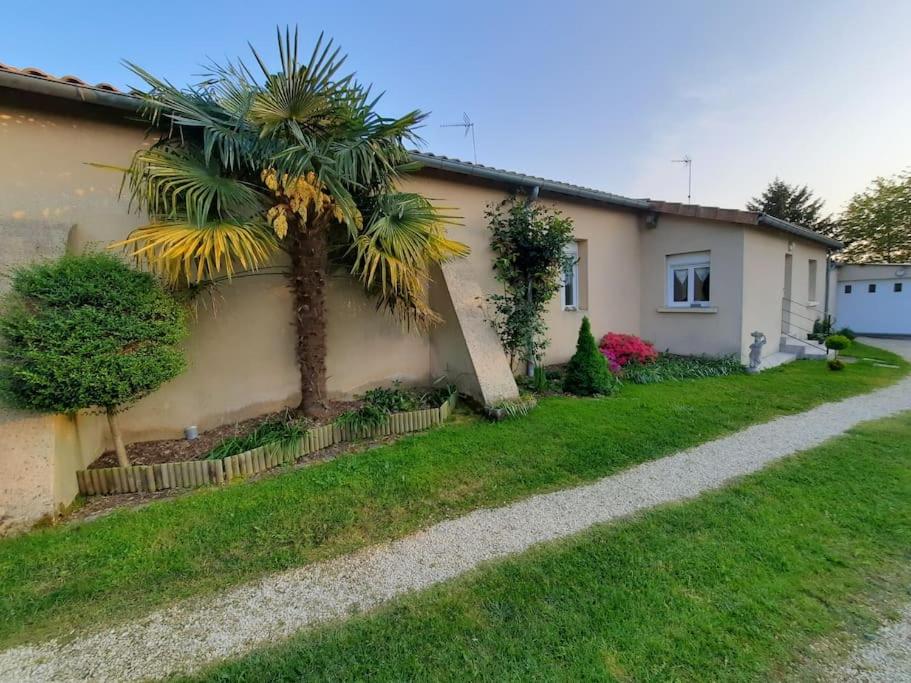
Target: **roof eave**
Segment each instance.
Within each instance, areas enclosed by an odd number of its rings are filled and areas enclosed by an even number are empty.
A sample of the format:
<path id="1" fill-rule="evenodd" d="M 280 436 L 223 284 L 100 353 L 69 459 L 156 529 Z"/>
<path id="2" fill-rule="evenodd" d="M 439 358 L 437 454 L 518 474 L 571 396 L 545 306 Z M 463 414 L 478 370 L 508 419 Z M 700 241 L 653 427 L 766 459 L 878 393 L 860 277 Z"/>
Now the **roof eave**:
<path id="1" fill-rule="evenodd" d="M 841 250 L 845 245 L 840 241 L 827 237 L 807 228 L 801 227 L 767 214 L 759 212 L 757 220 L 759 224 L 766 225 L 789 233 L 802 238 L 821 243 L 833 250 Z"/>
<path id="2" fill-rule="evenodd" d="M 538 187 L 541 191 L 580 198 L 638 210 L 649 210 L 649 203 L 644 200 L 639 200 L 544 179 L 459 161 L 418 152 L 411 152 L 412 159 L 426 167 L 453 173 L 470 176 L 485 180 L 521 187 Z"/>
<path id="3" fill-rule="evenodd" d="M 132 112 L 138 111 L 141 106 L 141 100 L 133 96 L 93 87 L 62 82 L 25 74 L 13 73 L 0 70 L 0 88 L 5 88 L 59 98 Z"/>

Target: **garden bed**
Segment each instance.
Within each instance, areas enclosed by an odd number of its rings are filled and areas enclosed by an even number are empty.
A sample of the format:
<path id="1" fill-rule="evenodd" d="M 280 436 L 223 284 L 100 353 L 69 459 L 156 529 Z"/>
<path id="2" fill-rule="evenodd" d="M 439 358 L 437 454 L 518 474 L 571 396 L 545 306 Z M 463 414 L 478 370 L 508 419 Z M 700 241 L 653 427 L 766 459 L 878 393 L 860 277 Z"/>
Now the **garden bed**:
<path id="1" fill-rule="evenodd" d="M 242 421 L 219 426 L 201 433 L 195 440 L 180 439 L 160 440 L 133 443 L 126 446 L 128 456 L 132 465 L 148 465 L 172 462 L 182 462 L 205 459 L 211 451 L 228 440 L 246 437 L 264 425 L 279 422 L 300 422 L 305 425 L 316 426 L 330 423 L 346 411 L 356 409 L 361 405 L 362 401 L 330 402 L 327 416 L 319 421 L 308 420 L 291 410 L 278 411 L 258 416 Z M 89 469 L 109 468 L 118 466 L 116 455 L 112 449 L 104 453 L 90 465 Z"/>
<path id="2" fill-rule="evenodd" d="M 437 407 L 399 412 L 388 410 L 391 405 L 409 405 L 406 392 L 396 389 L 376 390 L 367 394 L 360 408 L 343 411 L 334 422 L 316 426 L 295 425 L 274 440 L 235 454 L 230 449 L 232 442 L 222 439 L 221 444 L 229 443 L 228 449 L 217 446 L 206 451 L 198 450 L 195 458 L 149 464 L 135 464 L 129 467 L 99 467 L 76 471 L 79 493 L 87 496 L 136 493 L 153 493 L 164 490 L 194 488 L 227 483 L 237 478 L 251 476 L 279 466 L 295 462 L 301 458 L 342 443 L 425 430 L 446 421 L 454 408 L 458 395 L 452 391 Z M 231 436 L 237 445 L 250 442 Z M 428 397 L 439 396 L 439 391 L 424 395 Z M 419 405 L 425 401 L 414 401 L 411 405 Z"/>

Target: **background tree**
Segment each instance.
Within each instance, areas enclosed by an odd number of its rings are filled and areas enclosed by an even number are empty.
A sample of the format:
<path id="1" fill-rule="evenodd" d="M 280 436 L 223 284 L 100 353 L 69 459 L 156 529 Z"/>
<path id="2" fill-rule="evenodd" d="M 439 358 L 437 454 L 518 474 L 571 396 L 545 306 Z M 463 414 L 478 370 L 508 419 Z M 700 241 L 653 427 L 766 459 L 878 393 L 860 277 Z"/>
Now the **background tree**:
<path id="1" fill-rule="evenodd" d="M 747 210 L 763 212 L 777 218 L 827 234 L 833 230 L 834 222 L 830 216 L 824 216 L 822 212 L 824 203 L 822 199 L 816 198 L 808 186 L 790 185 L 776 177 L 768 186 L 759 197 L 754 197 L 746 206 Z"/>
<path id="2" fill-rule="evenodd" d="M 350 75 L 340 74 L 345 58 L 320 36 L 308 62 L 299 62 L 297 30 L 278 35 L 280 68 L 273 72 L 253 50 L 259 76 L 242 62 L 213 65 L 203 83 L 181 90 L 136 66 L 128 65 L 151 89 L 143 95 L 144 113 L 161 132 L 155 145 L 138 150 L 126 175 L 135 209 L 148 211 L 150 223 L 134 231 L 122 245 L 154 271 L 162 273 L 171 281 L 203 282 L 267 264 L 279 249 L 287 253 L 290 266 L 287 272 L 294 300 L 302 411 L 319 416 L 326 408 L 326 287 L 331 263 L 346 267 L 380 306 L 397 314 L 408 324 L 426 328 L 439 320 L 428 306 L 426 292 L 431 264 L 467 254 L 466 246 L 446 238 L 445 225 L 454 221 L 419 194 L 398 192 L 395 184 L 415 169 L 404 143 L 418 141 L 414 131 L 425 115 L 416 110 L 397 118 L 386 118 L 375 111 L 379 99 Z"/>
<path id="3" fill-rule="evenodd" d="M 865 191 L 854 196 L 843 213 L 835 236 L 846 243 L 846 247 L 840 255 L 842 259 L 854 262 L 887 262 L 900 263 L 911 262 L 911 173 L 904 173 L 892 178 L 877 178 Z"/>
<path id="4" fill-rule="evenodd" d="M 489 300 L 495 307 L 494 325 L 504 349 L 512 362 L 517 358 L 528 364 L 531 369 L 539 362 L 547 345 L 546 328 L 544 313 L 548 303 L 560 288 L 563 274 L 574 263 L 565 250 L 573 239 L 573 222 L 558 211 L 537 202 L 529 202 L 523 198 L 510 198 L 498 204 L 488 206 L 486 214 L 491 232 L 491 248 L 495 255 L 494 268 L 496 279 L 504 285 L 504 294 L 490 295 Z"/>
<path id="5" fill-rule="evenodd" d="M 150 274 L 137 272 L 110 255 L 94 254 L 83 256 L 66 256 L 54 262 L 24 267 L 14 272 L 11 292 L 5 297 L 0 323 L 0 392 L 12 406 L 45 412 L 66 413 L 99 408 L 106 412 L 120 466 L 129 465 L 117 418 L 118 411 L 161 386 L 185 369 L 185 359 L 178 344 L 186 333 L 184 308 L 165 292 Z"/>

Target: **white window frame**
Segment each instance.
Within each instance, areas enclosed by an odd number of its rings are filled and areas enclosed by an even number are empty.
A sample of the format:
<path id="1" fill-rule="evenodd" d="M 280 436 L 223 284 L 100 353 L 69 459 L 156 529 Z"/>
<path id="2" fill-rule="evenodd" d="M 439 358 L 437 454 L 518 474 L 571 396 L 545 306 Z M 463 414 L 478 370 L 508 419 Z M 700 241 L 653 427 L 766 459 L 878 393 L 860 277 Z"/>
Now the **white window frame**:
<path id="1" fill-rule="evenodd" d="M 818 259 L 808 259 L 808 306 L 812 307 L 818 304 L 817 293 L 818 263 Z"/>
<path id="2" fill-rule="evenodd" d="M 666 306 L 674 308 L 704 308 L 713 306 L 711 301 L 694 301 L 694 294 L 695 278 L 694 269 L 708 267 L 711 279 L 711 262 L 710 251 L 671 255 L 666 257 Z M 687 290 L 687 301 L 674 301 L 674 271 L 684 269 L 688 270 Z M 710 278 L 710 300 L 712 296 L 713 286 Z"/>
<path id="3" fill-rule="evenodd" d="M 572 288 L 572 302 L 568 303 L 566 300 L 566 283 L 565 272 L 562 280 L 560 298 L 562 310 L 567 311 L 575 311 L 579 310 L 579 296 L 580 292 L 579 265 L 580 259 L 578 242 L 573 241 L 564 248 L 564 252 L 574 259 L 572 270 L 573 287 Z"/>

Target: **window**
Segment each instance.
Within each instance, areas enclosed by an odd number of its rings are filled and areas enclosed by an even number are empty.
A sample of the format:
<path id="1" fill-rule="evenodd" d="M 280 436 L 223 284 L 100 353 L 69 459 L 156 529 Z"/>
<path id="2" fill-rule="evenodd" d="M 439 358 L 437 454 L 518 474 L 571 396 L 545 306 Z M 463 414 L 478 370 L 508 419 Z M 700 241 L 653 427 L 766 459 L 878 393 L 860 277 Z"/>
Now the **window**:
<path id="1" fill-rule="evenodd" d="M 868 287 L 868 293 L 875 293 L 876 291 L 876 284 L 869 284 Z"/>
<path id="2" fill-rule="evenodd" d="M 710 252 L 705 252 L 694 253 L 671 256 L 667 257 L 667 305 L 673 307 L 702 307 L 710 305 Z"/>
<path id="3" fill-rule="evenodd" d="M 893 291 L 896 292 L 902 292 L 903 284 L 904 283 L 898 282 L 893 284 Z"/>
<path id="4" fill-rule="evenodd" d="M 580 287 L 579 268 L 579 252 L 578 243 L 574 241 L 567 245 L 565 252 L 568 256 L 572 257 L 572 263 L 568 266 L 564 272 L 562 295 L 562 306 L 564 310 L 577 310 L 579 306 L 579 291 Z"/>
<path id="5" fill-rule="evenodd" d="M 817 301 L 817 260 L 811 258 L 808 262 L 808 302 L 812 303 Z"/>
<path id="6" fill-rule="evenodd" d="M 844 286 L 844 293 L 847 294 L 851 294 L 852 292 L 852 285 L 849 284 Z"/>

